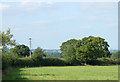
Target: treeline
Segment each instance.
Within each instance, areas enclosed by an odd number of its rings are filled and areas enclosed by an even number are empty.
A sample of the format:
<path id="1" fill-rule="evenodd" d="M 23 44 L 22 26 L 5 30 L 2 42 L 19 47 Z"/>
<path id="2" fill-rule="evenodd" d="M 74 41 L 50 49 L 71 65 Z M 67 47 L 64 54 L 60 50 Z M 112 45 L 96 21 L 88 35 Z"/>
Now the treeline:
<path id="1" fill-rule="evenodd" d="M 2 48 L 0 52 L 2 52 L 2 70 L 4 70 L 10 67 L 29 67 L 46 66 L 60 66 L 77 65 L 111 65 L 115 65 L 120 63 L 119 59 L 118 61 L 118 56 L 119 56 L 116 52 L 114 55 L 110 54 L 109 50 L 108 49 L 109 45 L 108 44 L 104 39 L 100 37 L 96 37 L 92 36 L 86 37 L 81 40 L 72 39 L 62 43 L 61 47 L 60 45 L 60 50 L 63 52 L 60 55 L 65 58 L 46 57 L 46 52 L 45 54 L 44 50 L 39 47 L 38 47 L 34 50 L 35 51 L 30 53 L 32 53 L 32 57 L 29 57 L 30 51 L 29 47 L 24 45 L 25 44 L 20 45 L 16 45 L 16 41 L 12 39 L 13 35 L 10 33 L 10 29 L 8 29 L 6 33 L 4 32 L 0 32 L 0 38 L 2 41 L 1 40 L 0 45 L 2 45 Z M 8 46 L 13 46 L 13 47 L 9 49 L 10 51 L 8 52 Z"/>
<path id="2" fill-rule="evenodd" d="M 46 55 L 46 57 L 52 57 L 63 58 L 60 54 L 61 53 L 57 51 L 59 50 L 46 50 L 44 51 Z"/>
<path id="3" fill-rule="evenodd" d="M 119 60 L 118 57 L 120 54 L 111 54 L 108 48 L 109 48 L 109 45 L 107 41 L 105 41 L 105 39 L 100 37 L 88 36 L 90 37 L 85 37 L 80 40 L 72 39 L 71 39 L 67 41 L 62 43 L 61 47 L 60 45 L 60 50 L 62 51 L 61 55 L 65 58 L 63 59 L 70 64 L 74 65 L 83 64 L 81 65 L 85 64 L 84 65 L 88 64 L 93 65 L 105 65 L 118 64 Z"/>

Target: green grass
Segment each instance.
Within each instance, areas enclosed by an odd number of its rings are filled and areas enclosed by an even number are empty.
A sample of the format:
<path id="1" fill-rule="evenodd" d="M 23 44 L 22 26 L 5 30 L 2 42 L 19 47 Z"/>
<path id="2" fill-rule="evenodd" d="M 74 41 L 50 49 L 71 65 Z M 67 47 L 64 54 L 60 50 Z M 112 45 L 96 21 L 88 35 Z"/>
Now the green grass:
<path id="1" fill-rule="evenodd" d="M 118 67 L 117 65 L 115 66 L 72 66 L 56 67 L 42 67 L 26 68 L 17 68 L 10 72 L 7 76 L 3 77 L 3 80 L 41 80 L 43 79 L 42 77 L 42 73 L 44 73 L 44 81 L 45 80 L 118 80 Z"/>

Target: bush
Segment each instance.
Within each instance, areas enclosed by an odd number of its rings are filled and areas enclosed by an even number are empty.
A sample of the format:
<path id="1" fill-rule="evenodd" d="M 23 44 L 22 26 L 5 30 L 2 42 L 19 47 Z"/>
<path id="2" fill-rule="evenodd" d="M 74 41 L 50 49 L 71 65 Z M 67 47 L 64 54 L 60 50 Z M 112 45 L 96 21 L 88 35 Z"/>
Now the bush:
<path id="1" fill-rule="evenodd" d="M 97 60 L 101 63 L 98 65 L 112 65 L 116 64 L 115 61 L 110 58 L 106 58 L 102 57 L 104 58 L 100 58 Z"/>
<path id="2" fill-rule="evenodd" d="M 14 62 L 14 66 L 17 67 L 17 66 L 20 67 L 30 67 L 34 65 L 34 61 L 30 58 L 19 58 Z"/>
<path id="3" fill-rule="evenodd" d="M 119 65 L 120 65 L 120 59 L 118 59 L 114 60 L 115 63 Z"/>
<path id="4" fill-rule="evenodd" d="M 66 64 L 66 63 L 63 59 L 59 58 L 58 58 L 46 57 L 48 58 L 44 58 L 42 64 L 44 66 L 65 66 Z"/>
<path id="5" fill-rule="evenodd" d="M 106 58 L 102 57 L 104 58 L 99 58 L 95 60 L 90 60 L 86 63 L 88 64 L 93 65 L 114 65 L 118 64 L 118 61 L 115 61 L 110 58 Z"/>
<path id="6" fill-rule="evenodd" d="M 31 59 L 33 62 L 33 66 L 41 66 L 43 61 L 43 58 L 36 57 L 38 58 L 34 57 L 36 58 L 31 58 Z"/>
<path id="7" fill-rule="evenodd" d="M 8 68 L 9 67 L 13 66 L 13 64 L 16 60 L 17 57 L 14 55 L 10 53 L 5 52 L 7 53 L 2 53 L 2 70 L 4 70 Z"/>
<path id="8" fill-rule="evenodd" d="M 14 62 L 14 66 L 21 67 L 30 67 L 43 66 L 65 66 L 66 64 L 67 63 L 63 60 L 59 58 L 46 58 L 39 60 L 35 60 L 32 58 L 19 58 Z"/>

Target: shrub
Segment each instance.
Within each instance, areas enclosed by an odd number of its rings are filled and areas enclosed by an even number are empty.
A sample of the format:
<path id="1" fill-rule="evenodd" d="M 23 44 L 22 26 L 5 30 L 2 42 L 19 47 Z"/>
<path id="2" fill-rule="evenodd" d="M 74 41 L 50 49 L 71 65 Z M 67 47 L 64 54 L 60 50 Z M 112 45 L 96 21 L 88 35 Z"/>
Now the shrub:
<path id="1" fill-rule="evenodd" d="M 66 64 L 66 62 L 62 59 L 61 58 L 57 58 L 47 57 L 46 59 L 45 57 L 42 63 L 43 66 L 65 66 Z"/>
<path id="2" fill-rule="evenodd" d="M 115 61 L 110 58 L 108 58 L 102 57 L 104 58 L 99 58 L 95 61 L 96 65 L 113 65 L 117 64 Z"/>
<path id="3" fill-rule="evenodd" d="M 13 66 L 13 64 L 16 60 L 17 57 L 14 55 L 10 53 L 6 52 L 7 53 L 2 53 L 2 70 L 4 70 L 8 68 L 9 67 Z"/>
<path id="4" fill-rule="evenodd" d="M 104 58 L 99 58 L 95 60 L 91 60 L 87 62 L 87 64 L 94 65 L 114 65 L 118 64 L 119 61 L 115 60 L 117 61 L 110 59 L 112 58 L 108 58 L 102 57 Z"/>
<path id="5" fill-rule="evenodd" d="M 119 65 L 120 65 L 120 59 L 118 59 L 114 60 L 115 63 Z"/>
<path id="6" fill-rule="evenodd" d="M 21 67 L 30 67 L 34 65 L 34 63 L 32 59 L 30 58 L 18 58 L 14 63 L 15 68 L 16 66 Z"/>
<path id="7" fill-rule="evenodd" d="M 40 66 L 65 66 L 66 64 L 66 63 L 63 59 L 57 58 L 46 58 L 39 60 L 35 60 L 32 58 L 19 58 L 14 62 L 14 66 L 23 67 L 31 67 L 35 66 L 33 67 Z"/>

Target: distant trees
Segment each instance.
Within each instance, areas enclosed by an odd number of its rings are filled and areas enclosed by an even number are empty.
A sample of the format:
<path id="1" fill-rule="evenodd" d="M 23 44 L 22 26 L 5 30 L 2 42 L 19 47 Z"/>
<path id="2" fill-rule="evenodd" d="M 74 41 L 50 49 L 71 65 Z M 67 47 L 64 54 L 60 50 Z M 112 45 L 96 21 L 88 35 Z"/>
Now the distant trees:
<path id="1" fill-rule="evenodd" d="M 61 55 L 67 60 L 73 59 L 69 62 L 71 63 L 71 61 L 78 60 L 78 61 L 86 63 L 87 61 L 94 60 L 98 58 L 105 57 L 110 57 L 111 54 L 110 53 L 108 49 L 109 46 L 108 43 L 105 41 L 106 40 L 100 37 L 88 36 L 90 37 L 85 37 L 81 40 L 77 40 L 73 39 L 69 40 L 68 41 L 63 43 L 61 47 L 62 54 Z"/>
<path id="2" fill-rule="evenodd" d="M 63 58 L 60 54 L 60 52 L 56 51 L 44 51 L 46 55 L 46 57 L 54 57 L 59 58 Z"/>
<path id="3" fill-rule="evenodd" d="M 120 51 L 116 51 L 118 52 L 113 53 L 111 57 L 114 61 L 115 60 L 120 59 Z"/>
<path id="4" fill-rule="evenodd" d="M 18 55 L 20 57 L 24 57 L 29 56 L 30 50 L 28 46 L 22 45 L 19 45 L 15 46 L 15 47 L 11 49 L 11 52 Z"/>

